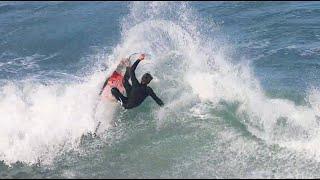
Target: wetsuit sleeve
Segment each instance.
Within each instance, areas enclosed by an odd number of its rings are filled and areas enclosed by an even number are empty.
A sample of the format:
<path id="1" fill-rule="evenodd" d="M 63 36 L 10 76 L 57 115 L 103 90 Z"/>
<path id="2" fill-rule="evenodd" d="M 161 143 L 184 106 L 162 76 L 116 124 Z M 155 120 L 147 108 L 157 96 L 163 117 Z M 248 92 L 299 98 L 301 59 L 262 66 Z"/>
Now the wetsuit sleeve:
<path id="1" fill-rule="evenodd" d="M 103 86 L 100 91 L 99 95 L 101 95 L 104 89 L 108 82 L 109 78 L 107 78 L 106 81 L 105 81 Z"/>
<path id="2" fill-rule="evenodd" d="M 131 86 L 129 82 L 130 74 L 129 75 L 130 67 L 127 67 L 126 70 L 123 80 L 123 82 L 122 82 L 124 87 L 126 91 L 127 96 L 129 95 L 131 90 Z"/>
<path id="3" fill-rule="evenodd" d="M 136 77 L 135 72 L 137 66 L 141 60 L 137 59 L 139 60 L 136 60 L 134 64 L 132 66 L 130 70 L 130 75 L 133 87 L 134 86 L 139 85 L 139 82 Z"/>
<path id="4" fill-rule="evenodd" d="M 127 67 L 126 70 L 123 80 L 123 85 L 126 86 L 131 87 L 131 85 L 129 83 L 130 73 L 129 75 L 130 69 L 131 68 Z"/>
<path id="5" fill-rule="evenodd" d="M 153 88 L 147 87 L 147 91 L 148 95 L 150 95 L 156 102 L 159 106 L 163 106 L 164 104 L 162 100 L 156 96 L 156 95 L 152 89 Z"/>

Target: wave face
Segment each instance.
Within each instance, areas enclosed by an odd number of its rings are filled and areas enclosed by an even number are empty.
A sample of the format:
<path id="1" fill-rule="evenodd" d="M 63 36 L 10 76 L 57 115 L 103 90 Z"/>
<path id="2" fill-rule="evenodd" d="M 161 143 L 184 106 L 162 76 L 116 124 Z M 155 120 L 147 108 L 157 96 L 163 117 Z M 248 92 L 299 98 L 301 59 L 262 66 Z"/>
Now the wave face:
<path id="1" fill-rule="evenodd" d="M 271 3 L 220 3 L 135 2 L 130 4 L 116 3 L 91 3 L 86 7 L 81 4 L 57 3 L 33 4 L 28 7 L 20 3 L 0 6 L 1 15 L 10 17 L 10 12 L 20 13 L 32 11 L 35 17 L 26 17 L 21 23 L 32 29 L 32 21 L 50 29 L 56 21 L 74 22 L 53 36 L 58 40 L 70 36 L 70 42 L 58 41 L 68 47 L 80 42 L 78 50 L 83 57 L 75 57 L 60 49 L 20 57 L 14 53 L 6 51 L 1 55 L 1 66 L 0 111 L 1 118 L 0 137 L 0 158 L 3 162 L 1 177 L 19 177 L 19 172 L 32 177 L 61 177 L 156 178 L 259 178 L 318 177 L 319 173 L 315 171 L 320 162 L 320 154 L 318 149 L 320 92 L 312 75 L 305 73 L 319 55 L 314 41 L 299 31 L 301 39 L 294 39 L 293 29 L 303 26 L 311 30 L 317 19 L 319 4 Z M 165 104 L 162 109 L 150 98 L 134 110 L 125 111 L 116 104 L 100 101 L 97 94 L 106 76 L 111 73 L 121 58 L 137 52 L 149 53 L 147 60 L 141 62 L 136 72 L 138 78 L 148 71 L 155 77 L 150 85 Z M 99 130 L 100 137 L 93 139 L 83 135 L 93 132 L 99 120 L 103 124 Z M 105 34 L 101 27 L 114 29 L 107 32 L 113 44 L 103 44 Z M 72 19 L 60 19 L 64 13 L 83 20 L 75 23 Z M 107 72 L 99 71 L 99 63 L 107 64 Z M 45 19 L 38 19 L 38 14 L 46 13 Z M 302 83 L 296 83 L 298 77 L 307 79 Z M 84 33 L 92 34 L 92 38 L 84 39 Z M 302 21 L 306 13 L 311 22 Z M 301 58 L 309 58 L 310 62 L 301 62 Z M 87 47 L 92 41 L 99 45 Z M 1 48 L 9 47 L 4 40 Z M 109 18 L 110 24 L 100 23 Z M 310 69 L 310 73 L 316 76 L 317 72 Z M 312 31 L 313 35 L 318 38 L 317 31 Z M 67 56 L 72 60 L 63 62 Z M 62 15 L 53 15 L 59 10 Z M 283 39 L 280 44 L 276 38 Z M 23 31 L 18 29 L 12 34 Z M 11 73 L 16 76 L 7 77 Z M 118 33 L 113 34 L 118 27 Z M 301 69 L 295 68 L 298 64 Z"/>

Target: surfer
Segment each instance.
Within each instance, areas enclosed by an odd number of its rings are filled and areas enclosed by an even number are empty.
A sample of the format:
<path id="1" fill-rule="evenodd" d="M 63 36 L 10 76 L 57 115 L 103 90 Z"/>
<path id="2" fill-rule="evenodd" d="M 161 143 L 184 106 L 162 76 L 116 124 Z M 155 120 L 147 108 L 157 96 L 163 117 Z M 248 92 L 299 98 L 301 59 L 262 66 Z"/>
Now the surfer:
<path id="1" fill-rule="evenodd" d="M 130 62 L 129 58 L 125 58 L 123 59 L 122 59 L 116 68 L 116 69 L 111 76 L 111 77 L 108 77 L 104 83 L 100 91 L 99 95 L 101 95 L 103 92 L 105 88 L 108 84 L 110 79 L 111 78 L 111 80 L 115 80 L 122 79 L 123 77 L 121 70 L 125 68 L 123 67 L 127 67 L 130 66 Z M 120 85 L 119 83 L 119 87 L 123 86 L 122 85 L 122 84 Z M 122 87 L 121 91 L 123 89 Z"/>
<path id="2" fill-rule="evenodd" d="M 126 109 L 131 109 L 138 106 L 144 101 L 146 97 L 151 96 L 156 102 L 159 106 L 163 106 L 164 104 L 160 98 L 158 98 L 151 87 L 147 86 L 151 81 L 154 78 L 148 73 L 146 73 L 142 76 L 141 83 L 137 80 L 135 73 L 135 70 L 140 61 L 144 60 L 145 55 L 141 54 L 139 58 L 136 61 L 130 68 L 130 63 L 126 63 L 126 71 L 123 80 L 123 85 L 125 89 L 127 96 L 126 98 L 121 92 L 120 92 L 118 88 L 114 87 L 111 90 L 112 95 L 119 101 L 121 102 L 123 107 Z M 131 78 L 132 86 L 129 82 L 129 78 Z"/>

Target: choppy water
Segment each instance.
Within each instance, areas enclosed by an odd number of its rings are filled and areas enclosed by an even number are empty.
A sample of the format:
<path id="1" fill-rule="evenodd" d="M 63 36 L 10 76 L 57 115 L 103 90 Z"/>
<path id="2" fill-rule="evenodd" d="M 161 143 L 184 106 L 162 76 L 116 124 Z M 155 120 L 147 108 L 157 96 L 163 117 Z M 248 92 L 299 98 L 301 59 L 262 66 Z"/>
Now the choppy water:
<path id="1" fill-rule="evenodd" d="M 0 170 L 0 178 L 319 178 L 320 158 L 319 144 L 320 138 L 320 70 L 320 2 L 191 2 L 187 3 L 173 2 L 95 2 L 0 2 Z M 106 76 L 111 72 L 119 59 L 135 52 L 148 52 L 151 59 L 142 63 L 137 70 L 138 77 L 147 71 L 154 75 L 155 79 L 150 85 L 165 103 L 165 108 L 160 108 L 149 98 L 137 109 L 125 111 L 114 104 L 99 102 L 97 112 L 98 93 Z M 94 131 L 98 121 L 103 122 L 99 138 L 80 137 Z M 101 71 L 103 63 L 107 65 L 107 71 Z M 118 126 L 112 127 L 113 122 L 117 122 Z"/>

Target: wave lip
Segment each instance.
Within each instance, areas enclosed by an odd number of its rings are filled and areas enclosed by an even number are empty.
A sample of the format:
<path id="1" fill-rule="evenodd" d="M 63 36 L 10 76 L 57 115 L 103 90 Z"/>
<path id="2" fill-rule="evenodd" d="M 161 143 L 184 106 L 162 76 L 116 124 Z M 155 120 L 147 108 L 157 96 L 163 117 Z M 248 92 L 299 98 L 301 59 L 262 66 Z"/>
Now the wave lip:
<path id="1" fill-rule="evenodd" d="M 142 2 L 135 2 L 130 5 L 130 14 L 124 18 L 121 25 L 122 29 L 121 41 L 116 45 L 111 53 L 103 57 L 108 66 L 107 73 L 95 72 L 88 76 L 86 81 L 81 83 L 54 84 L 49 86 L 45 86 L 38 83 L 17 85 L 11 82 L 0 88 L 0 114 L 4 125 L 0 127 L 0 158 L 9 163 L 20 161 L 35 163 L 39 158 L 50 163 L 56 156 L 68 150 L 77 148 L 81 135 L 92 131 L 96 127 L 95 110 L 98 90 L 101 86 L 106 74 L 110 74 L 120 58 L 135 52 L 148 52 L 152 57 L 149 62 L 142 62 L 137 71 L 138 77 L 142 76 L 142 72 L 151 71 L 157 81 L 153 81 L 151 85 L 167 103 L 163 109 L 153 108 L 148 113 L 153 114 L 159 131 L 170 121 L 183 121 L 191 116 L 200 119 L 209 119 L 215 116 L 212 111 L 206 110 L 207 106 L 213 109 L 222 107 L 224 102 L 235 105 L 236 120 L 243 124 L 250 133 L 269 145 L 277 145 L 294 151 L 305 152 L 310 155 L 319 155 L 316 143 L 319 136 L 318 130 L 319 126 L 318 122 L 320 94 L 317 90 L 310 92 L 308 101 L 311 105 L 296 105 L 293 101 L 285 99 L 275 99 L 268 97 L 251 71 L 251 65 L 241 61 L 237 63 L 231 63 L 232 46 L 214 39 L 210 35 L 220 28 L 209 30 L 216 26 L 213 22 L 206 25 L 207 21 L 202 20 L 186 3 L 153 2 L 149 3 Z M 109 122 L 113 119 L 114 106 L 108 105 L 100 105 L 98 120 Z M 153 106 L 154 104 L 149 103 L 145 106 Z M 227 129 L 230 135 L 233 130 Z M 226 119 L 217 119 L 221 121 L 226 121 Z M 108 129 L 107 124 L 103 129 Z"/>

